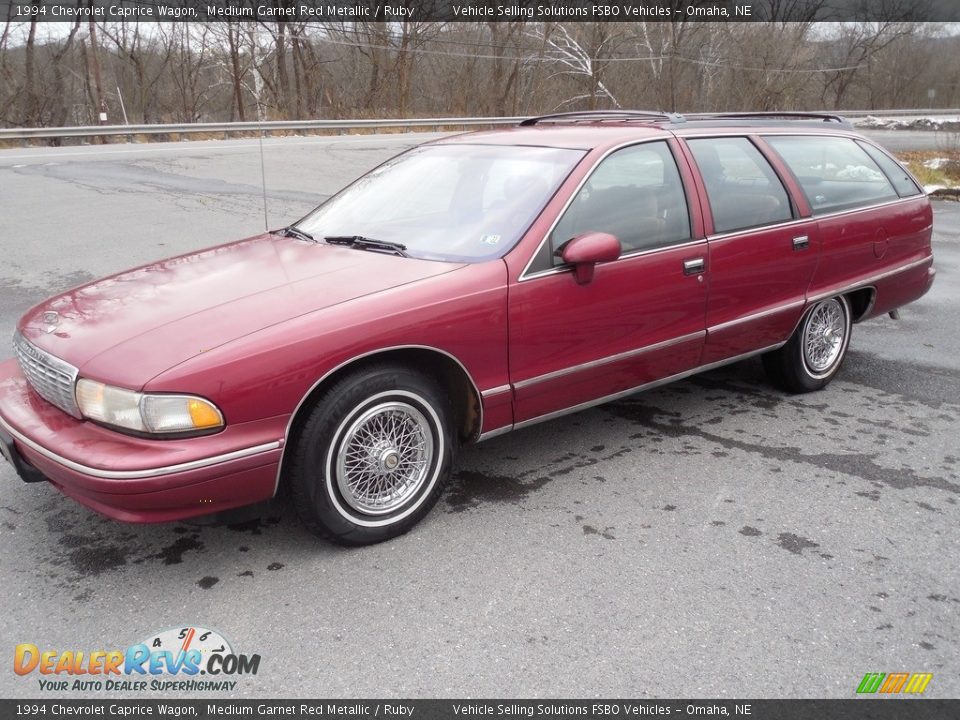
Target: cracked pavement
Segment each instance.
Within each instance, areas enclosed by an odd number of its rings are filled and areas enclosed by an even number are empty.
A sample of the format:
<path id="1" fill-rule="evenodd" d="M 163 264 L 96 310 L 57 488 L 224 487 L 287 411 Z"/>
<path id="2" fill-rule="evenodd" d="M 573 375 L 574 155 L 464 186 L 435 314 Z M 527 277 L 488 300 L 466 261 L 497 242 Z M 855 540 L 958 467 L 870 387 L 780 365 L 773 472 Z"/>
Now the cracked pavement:
<path id="1" fill-rule="evenodd" d="M 766 383 L 759 360 L 752 360 L 492 440 L 462 451 L 455 480 L 432 514 L 411 533 L 390 543 L 358 550 L 335 548 L 309 535 L 285 507 L 233 526 L 124 525 L 99 517 L 44 485 L 22 485 L 7 465 L 0 466 L 0 633 L 8 660 L 18 642 L 56 649 L 124 648 L 161 629 L 196 624 L 220 630 L 240 652 L 262 654 L 260 674 L 240 680 L 234 697 L 593 697 L 851 697 L 865 672 L 933 672 L 927 697 L 960 696 L 960 506 L 960 204 L 935 203 L 937 283 L 927 297 L 903 310 L 900 322 L 881 318 L 856 326 L 845 367 L 827 390 L 803 396 L 782 395 Z M 72 285 L 140 263 L 256 233 L 264 226 L 256 140 L 0 151 L 0 181 L 7 211 L 0 218 L 0 337 L 10 337 L 16 318 L 33 303 Z M 265 141 L 270 225 L 294 220 L 341 185 L 424 135 L 276 139 Z M 0 697 L 38 697 L 37 680 L 0 672 Z"/>

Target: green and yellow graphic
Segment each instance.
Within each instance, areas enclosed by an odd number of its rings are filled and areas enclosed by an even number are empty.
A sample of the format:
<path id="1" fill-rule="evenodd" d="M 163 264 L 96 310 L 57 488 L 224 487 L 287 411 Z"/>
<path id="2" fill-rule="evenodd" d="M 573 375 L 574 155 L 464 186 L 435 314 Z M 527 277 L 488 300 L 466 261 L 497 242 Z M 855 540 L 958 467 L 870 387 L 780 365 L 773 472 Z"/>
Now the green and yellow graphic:
<path id="1" fill-rule="evenodd" d="M 898 672 L 896 673 L 866 673 L 859 685 L 856 692 L 860 694 L 872 694 L 876 693 L 889 694 L 903 693 L 912 694 L 919 694 L 923 693 L 932 679 L 932 673 L 916 673 Z"/>

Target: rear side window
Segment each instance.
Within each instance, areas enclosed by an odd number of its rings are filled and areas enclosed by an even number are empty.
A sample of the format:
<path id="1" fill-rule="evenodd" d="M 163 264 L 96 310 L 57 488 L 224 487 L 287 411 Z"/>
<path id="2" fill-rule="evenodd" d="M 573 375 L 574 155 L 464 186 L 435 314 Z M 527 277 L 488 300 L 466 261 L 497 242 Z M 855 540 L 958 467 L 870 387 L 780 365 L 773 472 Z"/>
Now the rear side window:
<path id="1" fill-rule="evenodd" d="M 781 156 L 797 178 L 815 215 L 859 207 L 899 198 L 890 181 L 874 160 L 852 139 L 835 137 L 805 136 L 770 136 L 764 138 Z"/>
<path id="2" fill-rule="evenodd" d="M 922 192 L 905 169 L 895 160 L 874 146 L 861 141 L 857 141 L 858 145 L 875 161 L 893 185 L 900 197 L 906 197 L 918 195 Z"/>
<path id="3" fill-rule="evenodd" d="M 746 137 L 692 139 L 687 141 L 704 181 L 713 217 L 715 232 L 720 233 L 792 220 L 792 210 L 788 195 L 776 173 L 760 152 Z"/>

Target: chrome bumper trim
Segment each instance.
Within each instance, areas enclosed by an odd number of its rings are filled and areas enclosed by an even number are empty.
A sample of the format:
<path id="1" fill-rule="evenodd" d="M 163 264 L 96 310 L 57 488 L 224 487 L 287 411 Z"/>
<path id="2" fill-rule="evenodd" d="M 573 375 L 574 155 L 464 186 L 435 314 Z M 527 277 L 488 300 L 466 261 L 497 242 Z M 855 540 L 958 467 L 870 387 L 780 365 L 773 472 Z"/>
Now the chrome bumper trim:
<path id="1" fill-rule="evenodd" d="M 89 467 L 63 457 L 45 448 L 13 428 L 0 415 L 0 425 L 18 441 L 49 460 L 81 474 L 102 479 L 143 479 L 156 477 L 203 468 L 252 456 L 277 449 L 282 445 L 279 440 L 219 455 L 178 464 L 141 470 L 123 471 L 114 471 Z"/>

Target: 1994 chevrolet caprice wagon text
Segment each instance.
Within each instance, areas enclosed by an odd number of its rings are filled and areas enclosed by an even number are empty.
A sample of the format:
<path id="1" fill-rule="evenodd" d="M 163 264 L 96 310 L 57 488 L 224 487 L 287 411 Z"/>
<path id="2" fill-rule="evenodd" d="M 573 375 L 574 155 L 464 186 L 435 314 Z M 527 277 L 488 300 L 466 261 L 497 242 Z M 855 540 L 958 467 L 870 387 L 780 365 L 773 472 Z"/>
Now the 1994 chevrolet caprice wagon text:
<path id="1" fill-rule="evenodd" d="M 381 541 L 406 531 L 427 513 L 445 487 L 457 447 L 759 353 L 773 382 L 790 392 L 822 389 L 840 370 L 854 324 L 922 297 L 933 281 L 931 204 L 914 179 L 890 156 L 834 116 L 667 116 L 633 111 L 534 117 L 515 128 L 449 137 L 408 151 L 369 172 L 296 224 L 278 231 L 149 265 L 82 286 L 38 305 L 20 320 L 14 340 L 16 358 L 0 365 L 0 448 L 25 480 L 48 480 L 70 497 L 119 521 L 152 522 L 186 518 L 257 503 L 288 487 L 300 517 L 313 531 L 345 545 Z"/>

